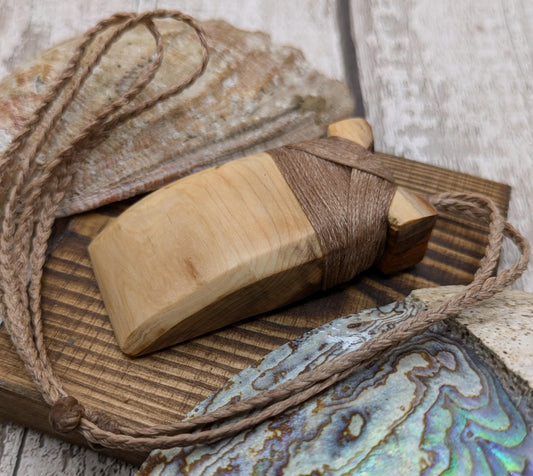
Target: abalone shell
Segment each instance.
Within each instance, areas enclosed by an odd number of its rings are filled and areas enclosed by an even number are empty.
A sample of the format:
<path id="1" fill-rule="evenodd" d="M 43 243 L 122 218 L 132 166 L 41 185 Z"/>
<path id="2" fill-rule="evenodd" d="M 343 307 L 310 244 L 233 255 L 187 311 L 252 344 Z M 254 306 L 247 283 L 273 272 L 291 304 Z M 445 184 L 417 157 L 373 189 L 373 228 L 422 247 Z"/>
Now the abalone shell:
<path id="1" fill-rule="evenodd" d="M 101 145 L 77 158 L 79 164 L 75 178 L 58 211 L 59 216 L 69 215 L 155 189 L 177 178 L 205 167 L 281 145 L 321 136 L 330 122 L 349 116 L 353 110 L 353 102 L 346 85 L 317 73 L 305 60 L 301 52 L 293 48 L 273 44 L 267 34 L 239 30 L 222 21 L 207 21 L 202 24 L 208 36 L 210 47 L 210 60 L 206 72 L 191 88 L 120 126 Z M 45 161 L 63 148 L 102 107 L 126 91 L 150 60 L 154 49 L 154 41 L 149 33 L 139 27 L 120 38 L 87 81 L 75 102 L 65 113 L 37 161 Z M 31 64 L 7 77 L 0 84 L 0 151 L 4 150 L 67 62 L 79 39 L 73 39 L 48 50 Z M 192 30 L 181 24 L 162 20 L 159 25 L 163 35 L 165 50 L 164 62 L 151 84 L 135 99 L 136 103 L 179 82 L 193 72 L 201 59 L 200 48 Z"/>
<path id="2" fill-rule="evenodd" d="M 339 475 L 343 474 L 372 475 L 482 475 L 533 474 L 533 419 L 531 390 L 524 380 L 506 371 L 500 359 L 487 349 L 458 322 L 452 320 L 433 326 L 430 330 L 384 356 L 370 368 L 359 370 L 314 398 L 255 428 L 214 444 L 152 452 L 140 473 L 164 476 L 183 474 L 198 475 Z M 214 409 L 230 401 L 251 396 L 357 347 L 427 307 L 414 293 L 403 301 L 337 319 L 272 352 L 256 365 L 242 371 L 217 392 L 192 411 L 193 416 Z M 506 298 L 516 304 L 510 291 Z"/>

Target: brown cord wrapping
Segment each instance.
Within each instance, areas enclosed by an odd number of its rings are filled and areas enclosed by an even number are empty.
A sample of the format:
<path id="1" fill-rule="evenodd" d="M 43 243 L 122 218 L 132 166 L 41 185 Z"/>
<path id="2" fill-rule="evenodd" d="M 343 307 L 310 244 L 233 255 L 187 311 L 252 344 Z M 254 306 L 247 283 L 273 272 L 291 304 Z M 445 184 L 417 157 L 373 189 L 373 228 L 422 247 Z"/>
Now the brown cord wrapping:
<path id="1" fill-rule="evenodd" d="M 396 188 L 392 175 L 375 156 L 362 146 L 341 137 L 332 137 L 283 147 L 268 151 L 301 205 L 316 233 L 323 253 L 323 271 L 322 290 L 347 281 L 368 268 L 381 256 L 385 247 L 388 211 Z"/>
<path id="2" fill-rule="evenodd" d="M 57 207 L 70 183 L 76 165 L 74 160 L 78 152 L 95 146 L 113 128 L 192 84 L 204 71 L 207 61 L 207 47 L 203 33 L 194 20 L 178 12 L 160 10 L 139 14 L 118 13 L 88 31 L 57 82 L 0 159 L 0 197 L 2 204 L 0 239 L 0 312 L 15 348 L 44 399 L 51 407 L 50 422 L 57 431 L 79 430 L 92 445 L 141 451 L 210 442 L 238 433 L 305 401 L 381 354 L 425 330 L 432 324 L 492 296 L 516 280 L 527 267 L 529 246 L 525 239 L 507 222 L 488 198 L 463 194 L 445 194 L 430 199 L 441 212 L 456 213 L 489 225 L 489 239 L 485 254 L 472 283 L 463 290 L 432 309 L 420 313 L 355 350 L 254 397 L 229 404 L 211 413 L 171 424 L 142 428 L 124 426 L 94 410 L 86 409 L 66 392 L 48 360 L 43 340 L 40 299 L 42 275 L 47 244 Z M 156 45 L 155 58 L 127 93 L 105 109 L 57 157 L 51 157 L 41 166 L 35 166 L 35 158 L 57 123 L 95 66 L 116 39 L 127 30 L 139 24 L 145 25 L 153 35 Z M 152 19 L 169 18 L 185 22 L 195 30 L 203 49 L 203 58 L 198 68 L 187 81 L 137 105 L 131 106 L 131 102 L 153 77 L 162 59 L 161 37 Z M 493 278 L 491 274 L 497 263 L 504 234 L 514 241 L 522 254 L 516 264 Z M 335 140 L 334 153 L 325 142 L 304 144 L 305 154 L 318 157 L 334 155 L 346 145 L 344 140 Z M 326 285 L 354 271 L 338 265 L 338 258 L 333 252 Z M 336 240 L 344 247 L 345 236 L 362 218 L 356 216 L 351 223 L 343 223 Z M 363 196 L 368 201 L 381 199 L 369 191 L 361 192 L 355 187 L 347 196 L 350 202 Z M 343 174 L 358 174 L 367 176 L 384 175 L 382 170 L 358 172 L 344 170 Z M 105 31 L 110 34 L 90 52 L 95 38 Z M 357 161 L 362 167 L 368 153 L 359 150 Z M 304 169 L 285 175 L 298 182 L 298 174 L 306 174 Z M 361 217 L 383 223 L 383 211 L 377 211 L 378 217 Z M 366 234 L 379 234 L 369 229 L 358 240 L 364 241 Z M 387 204 L 391 188 L 385 184 Z M 325 208 L 322 218 L 327 221 L 329 209 Z M 333 161 L 345 161 L 343 153 Z M 388 177 L 381 177 L 379 181 L 388 183 Z M 372 209 L 358 214 L 373 214 Z M 382 237 L 375 240 L 379 249 Z"/>

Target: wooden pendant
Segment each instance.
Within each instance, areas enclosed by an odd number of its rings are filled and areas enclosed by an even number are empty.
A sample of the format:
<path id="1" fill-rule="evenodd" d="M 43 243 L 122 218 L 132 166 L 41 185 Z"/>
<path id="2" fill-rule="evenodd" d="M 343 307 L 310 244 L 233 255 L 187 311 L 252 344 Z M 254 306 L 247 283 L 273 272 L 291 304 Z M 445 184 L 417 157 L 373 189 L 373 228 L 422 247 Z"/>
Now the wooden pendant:
<path id="1" fill-rule="evenodd" d="M 96 277 L 120 347 L 127 355 L 141 355 L 195 337 L 245 318 L 291 303 L 320 289 L 322 277 L 322 252 L 314 230 L 295 196 L 271 157 L 264 152 L 234 161 L 181 179 L 151 194 L 131 207 L 106 227 L 91 243 L 89 250 Z M 398 189 L 389 211 L 389 233 L 386 252 L 379 267 L 388 272 L 411 267 L 423 257 L 436 214 L 427 202 L 407 191 Z M 368 148 L 372 145 L 371 127 L 361 118 L 330 125 L 329 135 L 343 136 Z"/>

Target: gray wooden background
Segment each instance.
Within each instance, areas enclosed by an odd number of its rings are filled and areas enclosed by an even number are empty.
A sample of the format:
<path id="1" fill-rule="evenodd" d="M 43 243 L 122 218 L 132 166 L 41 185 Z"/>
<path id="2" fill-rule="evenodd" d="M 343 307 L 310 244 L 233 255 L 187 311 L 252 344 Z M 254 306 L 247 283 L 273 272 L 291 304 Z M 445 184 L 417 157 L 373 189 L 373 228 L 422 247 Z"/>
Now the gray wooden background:
<path id="1" fill-rule="evenodd" d="M 99 20 L 117 11 L 138 11 L 160 8 L 179 9 L 199 19 L 222 18 L 241 28 L 269 32 L 273 41 L 299 47 L 316 69 L 334 78 L 347 80 L 359 101 L 358 112 L 364 113 L 374 129 L 376 149 L 510 184 L 513 188 L 509 219 L 533 241 L 532 199 L 533 181 L 533 2 L 529 0 L 345 0 L 262 0 L 92 0 L 0 0 L 0 77 L 6 75 L 47 47 L 83 31 Z M 127 464 L 8 423 L 0 424 L 0 475 L 128 475 L 136 470 Z M 514 286 L 533 293 L 533 274 L 532 270 Z M 514 252 L 507 247 L 502 266 L 511 260 Z"/>

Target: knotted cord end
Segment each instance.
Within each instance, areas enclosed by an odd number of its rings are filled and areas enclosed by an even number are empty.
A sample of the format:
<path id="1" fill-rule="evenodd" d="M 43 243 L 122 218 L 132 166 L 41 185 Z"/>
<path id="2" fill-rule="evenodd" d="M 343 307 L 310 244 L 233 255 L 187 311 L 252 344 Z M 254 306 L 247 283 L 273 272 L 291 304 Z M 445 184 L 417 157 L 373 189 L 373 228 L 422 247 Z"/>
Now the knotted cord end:
<path id="1" fill-rule="evenodd" d="M 79 403 L 77 399 L 71 396 L 67 396 L 61 398 L 54 403 L 51 408 L 49 414 L 49 420 L 50 424 L 55 431 L 61 433 L 67 433 L 73 431 L 79 426 L 81 419 L 85 413 L 84 407 Z"/>

